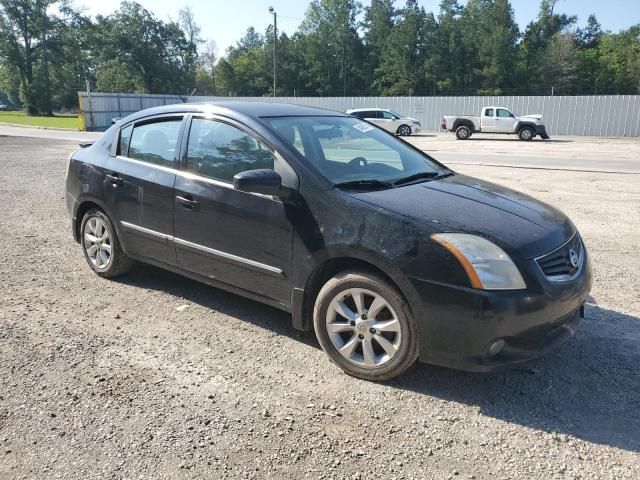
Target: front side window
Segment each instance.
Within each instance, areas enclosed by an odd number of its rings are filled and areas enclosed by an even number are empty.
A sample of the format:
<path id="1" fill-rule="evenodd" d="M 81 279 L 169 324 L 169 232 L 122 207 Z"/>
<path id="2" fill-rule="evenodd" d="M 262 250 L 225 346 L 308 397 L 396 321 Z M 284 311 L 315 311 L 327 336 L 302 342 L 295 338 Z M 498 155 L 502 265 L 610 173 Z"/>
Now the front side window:
<path id="1" fill-rule="evenodd" d="M 129 146 L 132 132 L 133 128 L 133 125 L 130 125 L 125 128 L 121 130 L 120 135 L 118 146 L 118 155 L 128 156 Z"/>
<path id="2" fill-rule="evenodd" d="M 497 109 L 497 116 L 501 118 L 512 118 L 513 116 L 513 114 L 509 111 L 505 109 Z"/>
<path id="3" fill-rule="evenodd" d="M 175 167 L 175 156 L 180 128 L 182 122 L 182 118 L 169 118 L 137 125 L 134 125 L 129 144 L 128 157 L 150 163 L 168 167 Z"/>
<path id="4" fill-rule="evenodd" d="M 294 128 L 301 133 L 301 137 L 304 148 L 304 157 L 319 170 L 322 175 L 334 184 L 364 180 L 378 180 L 384 182 L 393 182 L 416 174 L 439 175 L 448 171 L 433 161 L 426 155 L 416 151 L 397 138 L 370 124 L 353 117 L 321 117 L 278 117 L 265 119 L 275 130 L 280 131 L 289 128 Z"/>
<path id="5" fill-rule="evenodd" d="M 384 111 L 382 111 L 382 118 L 391 120 L 395 120 L 396 118 L 394 114 L 390 112 Z"/>
<path id="6" fill-rule="evenodd" d="M 189 172 L 226 182 L 232 182 L 235 175 L 244 171 L 256 169 L 274 169 L 274 156 L 268 149 L 255 139 L 243 131 L 231 125 L 219 121 L 195 118 L 192 122 L 188 143 L 187 158 Z"/>

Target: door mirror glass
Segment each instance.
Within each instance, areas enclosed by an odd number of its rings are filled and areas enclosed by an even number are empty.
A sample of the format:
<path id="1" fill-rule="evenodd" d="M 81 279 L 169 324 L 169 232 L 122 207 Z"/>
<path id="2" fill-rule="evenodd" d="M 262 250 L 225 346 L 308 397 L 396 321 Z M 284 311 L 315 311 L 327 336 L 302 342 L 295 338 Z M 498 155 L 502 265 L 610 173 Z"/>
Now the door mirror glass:
<path id="1" fill-rule="evenodd" d="M 233 179 L 234 188 L 237 190 L 252 193 L 256 193 L 275 196 L 285 196 L 287 190 L 282 187 L 282 180 L 280 175 L 272 169 L 257 169 L 242 172 L 235 175 Z"/>

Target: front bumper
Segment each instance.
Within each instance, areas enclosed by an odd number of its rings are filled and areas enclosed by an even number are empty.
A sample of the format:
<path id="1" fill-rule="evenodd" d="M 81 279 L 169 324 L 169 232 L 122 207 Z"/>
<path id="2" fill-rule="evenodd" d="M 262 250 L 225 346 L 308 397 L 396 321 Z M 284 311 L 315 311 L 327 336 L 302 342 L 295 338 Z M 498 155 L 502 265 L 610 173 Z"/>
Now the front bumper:
<path id="1" fill-rule="evenodd" d="M 535 129 L 536 131 L 536 135 L 537 135 L 544 139 L 548 139 L 550 138 L 548 134 L 547 133 L 545 125 L 536 125 Z"/>
<path id="2" fill-rule="evenodd" d="M 548 282 L 540 272 L 540 284 L 527 290 L 511 291 L 486 291 L 440 284 L 421 280 L 411 280 L 423 300 L 421 307 L 422 314 L 418 320 L 419 350 L 420 361 L 448 367 L 471 371 L 487 371 L 500 367 L 532 360 L 543 355 L 561 344 L 573 335 L 584 314 L 584 305 L 590 291 L 592 280 L 589 262 L 585 258 L 585 267 L 580 275 L 570 282 Z M 500 339 L 504 340 L 504 347 L 499 353 L 492 355 L 489 350 L 492 344 Z"/>

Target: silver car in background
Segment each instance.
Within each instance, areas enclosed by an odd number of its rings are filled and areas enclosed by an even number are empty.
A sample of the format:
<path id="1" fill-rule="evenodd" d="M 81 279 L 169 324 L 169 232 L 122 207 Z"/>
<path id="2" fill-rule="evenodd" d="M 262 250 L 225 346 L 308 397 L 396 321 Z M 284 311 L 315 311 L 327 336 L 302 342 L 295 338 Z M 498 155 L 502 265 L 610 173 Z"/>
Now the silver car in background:
<path id="1" fill-rule="evenodd" d="M 357 117 L 372 123 L 392 133 L 402 136 L 408 136 L 412 134 L 416 134 L 420 132 L 422 128 L 419 121 L 410 117 L 405 117 L 390 110 L 378 108 L 347 109 L 346 114 Z"/>

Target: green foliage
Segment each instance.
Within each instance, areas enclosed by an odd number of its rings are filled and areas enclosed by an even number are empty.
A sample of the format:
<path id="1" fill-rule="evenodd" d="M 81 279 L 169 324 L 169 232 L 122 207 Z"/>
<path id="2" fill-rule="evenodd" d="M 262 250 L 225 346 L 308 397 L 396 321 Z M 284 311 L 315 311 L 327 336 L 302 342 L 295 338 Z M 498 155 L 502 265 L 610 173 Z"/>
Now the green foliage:
<path id="1" fill-rule="evenodd" d="M 356 0 L 312 0 L 298 30 L 293 35 L 277 32 L 278 95 L 452 95 L 640 93 L 640 24 L 618 33 L 604 32 L 594 15 L 589 16 L 585 27 L 575 28 L 576 17 L 555 13 L 556 0 L 540 0 L 539 15 L 520 33 L 510 0 L 440 0 L 438 13 L 427 12 L 417 1 L 368 0 L 364 7 Z M 100 91 L 186 94 L 194 89 L 201 95 L 273 95 L 273 26 L 260 33 L 252 27 L 218 59 L 214 42 L 204 42 L 194 15 L 188 6 L 178 11 L 178 22 L 160 20 L 136 2 L 126 1 L 112 14 L 91 19 L 75 9 L 69 0 L 0 0 L 0 98 L 22 106 L 30 115 L 77 107 L 77 91 L 89 87 Z"/>

